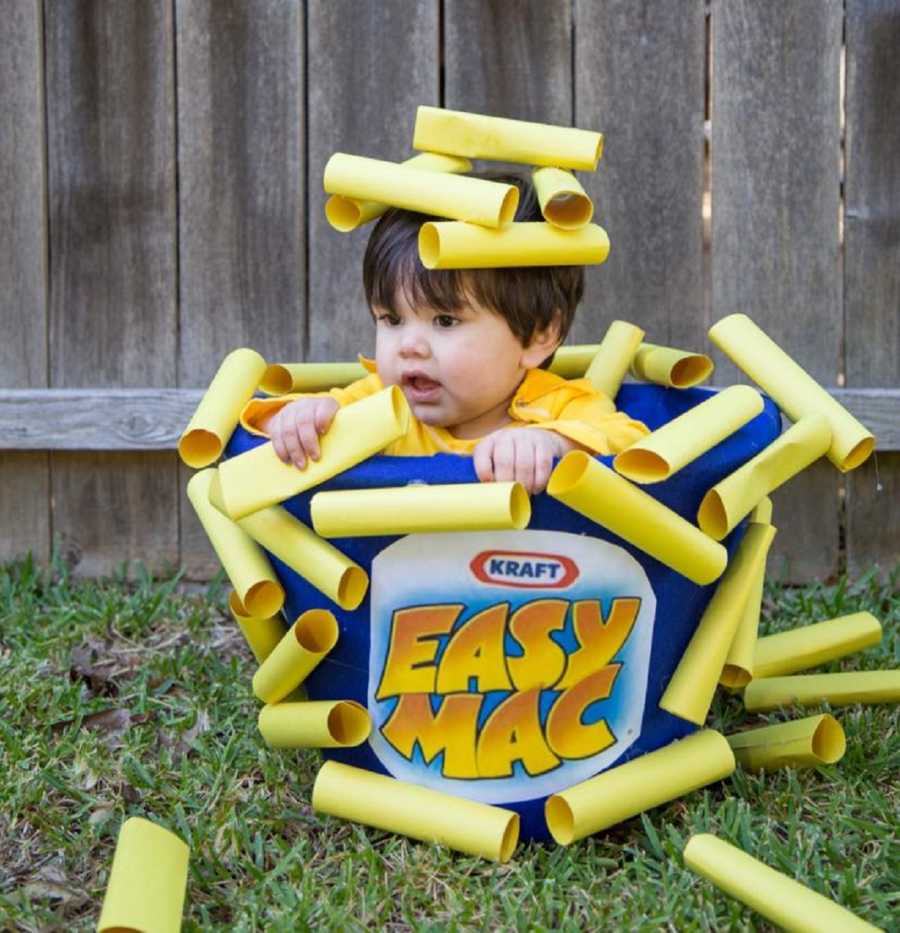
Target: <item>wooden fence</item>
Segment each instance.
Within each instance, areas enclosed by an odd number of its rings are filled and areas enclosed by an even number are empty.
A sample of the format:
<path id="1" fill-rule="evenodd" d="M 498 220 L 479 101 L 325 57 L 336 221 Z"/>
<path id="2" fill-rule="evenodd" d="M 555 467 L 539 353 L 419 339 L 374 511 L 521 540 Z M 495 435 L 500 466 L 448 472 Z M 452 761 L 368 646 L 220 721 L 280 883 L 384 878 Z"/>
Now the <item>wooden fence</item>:
<path id="1" fill-rule="evenodd" d="M 338 150 L 397 160 L 409 156 L 415 107 L 422 103 L 601 130 L 607 145 L 596 176 L 583 176 L 614 246 L 608 263 L 589 274 L 588 292 L 572 340 L 593 343 L 614 316 L 640 323 L 653 341 L 703 349 L 708 324 L 729 312 L 745 311 L 880 433 L 878 458 L 845 478 L 821 463 L 777 494 L 775 571 L 795 581 L 897 564 L 900 523 L 900 322 L 900 0 L 307 0 L 9 0 L 0 19 L 0 217 L 0 557 L 32 550 L 43 560 L 55 539 L 80 574 L 106 574 L 124 560 L 144 560 L 152 569 L 180 564 L 200 579 L 217 568 L 183 493 L 188 474 L 173 454 L 176 437 L 225 352 L 249 344 L 270 360 L 347 359 L 371 346 L 359 272 L 366 231 L 340 236 L 324 222 L 321 174 L 328 156 Z M 735 379 L 735 369 L 718 358 L 718 381 Z"/>

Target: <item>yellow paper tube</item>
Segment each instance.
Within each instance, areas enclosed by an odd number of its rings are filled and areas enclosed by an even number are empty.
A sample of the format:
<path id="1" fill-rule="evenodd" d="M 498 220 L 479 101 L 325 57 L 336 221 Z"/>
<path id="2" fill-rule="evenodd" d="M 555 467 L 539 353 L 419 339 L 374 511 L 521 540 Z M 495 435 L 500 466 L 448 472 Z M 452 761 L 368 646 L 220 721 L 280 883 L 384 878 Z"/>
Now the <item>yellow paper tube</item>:
<path id="1" fill-rule="evenodd" d="M 218 470 L 208 469 L 195 474 L 187 484 L 187 495 L 226 573 L 248 614 L 255 618 L 270 618 L 278 613 L 284 602 L 284 591 L 263 551 L 245 531 L 211 505 L 208 496 Z"/>
<path id="2" fill-rule="evenodd" d="M 880 670 L 875 671 L 849 672 L 762 678 L 753 680 L 744 691 L 744 704 L 747 711 L 765 711 L 784 706 L 814 706 L 826 700 L 833 707 L 858 703 L 869 704 L 897 702 L 900 698 L 900 670 Z"/>
<path id="3" fill-rule="evenodd" d="M 543 124 L 424 106 L 419 106 L 417 112 L 413 143 L 413 149 L 447 153 L 477 159 L 505 161 L 580 170 L 595 170 L 603 149 L 603 134 L 581 129 Z"/>
<path id="4" fill-rule="evenodd" d="M 749 518 L 750 521 L 764 524 L 768 524 L 772 522 L 773 512 L 773 502 L 767 495 L 757 504 L 751 512 Z"/>
<path id="5" fill-rule="evenodd" d="M 755 675 L 755 653 L 766 569 L 765 557 L 757 566 L 747 600 L 739 619 L 737 629 L 728 651 L 719 681 L 723 685 L 733 690 L 743 688 Z M 765 526 L 769 523 L 758 523 Z"/>
<path id="6" fill-rule="evenodd" d="M 577 179 L 570 173 L 557 168 L 548 167 L 535 170 L 532 175 L 533 182 L 542 213 L 546 221 L 561 229 L 574 230 L 583 227 L 591 221 L 594 211 L 593 203 Z"/>
<path id="7" fill-rule="evenodd" d="M 180 930 L 188 870 L 189 848 L 178 836 L 142 818 L 132 817 L 124 822 L 120 830 L 98 925 L 98 933 L 112 933 L 124 930 L 176 933 Z"/>
<path id="8" fill-rule="evenodd" d="M 659 703 L 659 707 L 683 719 L 702 725 L 705 721 L 729 650 L 760 567 L 763 563 L 776 531 L 773 526 L 753 524 L 749 528 L 726 570 Z"/>
<path id="9" fill-rule="evenodd" d="M 372 200 L 424 214 L 451 218 L 493 228 L 504 227 L 514 218 L 520 193 L 516 186 L 472 177 L 433 172 L 391 162 L 336 152 L 325 166 L 324 187 L 326 192 L 360 200 Z"/>
<path id="10" fill-rule="evenodd" d="M 766 865 L 734 846 L 710 834 L 699 834 L 691 837 L 684 849 L 684 859 L 687 866 L 710 881 L 726 893 L 747 905 L 786 930 L 802 933 L 822 933 L 826 931 L 838 931 L 852 933 L 878 930 L 831 900 Z"/>
<path id="11" fill-rule="evenodd" d="M 311 514 L 315 532 L 326 537 L 349 537 L 410 534 L 420 532 L 441 532 L 516 529 L 526 528 L 531 516 L 530 500 L 523 486 L 515 482 L 467 483 L 447 485 L 413 485 L 391 488 L 347 490 L 317 493 L 311 500 Z"/>
<path id="12" fill-rule="evenodd" d="M 366 571 L 340 551 L 320 537 L 280 506 L 273 506 L 254 513 L 241 520 L 239 524 L 253 539 L 298 573 L 343 609 L 351 610 L 357 608 L 365 597 L 369 582 Z"/>
<path id="13" fill-rule="evenodd" d="M 723 390 L 643 438 L 615 457 L 614 466 L 617 472 L 637 483 L 654 483 L 667 479 L 732 434 L 762 411 L 764 407 L 762 396 L 751 387 L 736 385 Z"/>
<path id="14" fill-rule="evenodd" d="M 260 732 L 268 746 L 279 748 L 321 748 L 350 747 L 359 745 L 367 739 L 371 730 L 371 720 L 367 711 L 363 706 L 353 701 L 287 702 L 267 705 L 260 711 L 258 722 Z"/>
<path id="15" fill-rule="evenodd" d="M 258 386 L 265 392 L 271 395 L 281 395 L 293 392 L 315 392 L 337 387 L 343 387 L 367 375 L 366 369 L 359 363 L 291 363 L 269 364 Z"/>
<path id="16" fill-rule="evenodd" d="M 687 794 L 699 788 L 729 776 L 735 769 L 734 757 L 726 739 L 715 730 L 702 730 L 658 750 L 648 753 L 549 797 L 545 804 L 545 817 L 549 831 L 557 843 L 566 845 L 624 821 L 640 813 Z"/>
<path id="17" fill-rule="evenodd" d="M 320 769 L 313 788 L 312 805 L 314 810 L 427 842 L 437 842 L 457 851 L 501 862 L 508 862 L 518 841 L 519 817 L 512 811 L 458 797 L 329 760 Z"/>
<path id="18" fill-rule="evenodd" d="M 638 379 L 665 386 L 682 389 L 698 385 L 710 377 L 714 369 L 713 361 L 706 355 L 647 343 L 643 343 L 638 347 L 630 367 L 631 374 Z"/>
<path id="19" fill-rule="evenodd" d="M 810 415 L 800 420 L 766 448 L 708 491 L 701 502 L 697 518 L 700 529 L 720 541 L 748 514 L 765 495 L 769 494 L 820 457 L 828 448 L 831 436 L 828 422 L 822 415 Z"/>
<path id="20" fill-rule="evenodd" d="M 286 631 L 286 627 L 280 614 L 265 618 L 255 618 L 249 614 L 235 591 L 231 591 L 229 595 L 229 608 L 257 662 L 262 663 L 268 656 L 284 635 Z"/>
<path id="21" fill-rule="evenodd" d="M 349 232 L 378 218 L 386 212 L 388 205 L 377 201 L 359 200 L 338 195 L 332 195 L 325 204 L 325 215 L 332 227 L 342 232 Z M 399 164 L 423 171 L 440 172 L 451 174 L 460 174 L 472 171 L 472 164 L 468 159 L 434 153 L 421 153 Z"/>
<path id="22" fill-rule="evenodd" d="M 564 379 L 575 379 L 583 377 L 590 363 L 600 348 L 600 344 L 563 345 L 556 350 L 549 370 Z"/>
<path id="23" fill-rule="evenodd" d="M 784 767 L 815 767 L 822 764 L 833 764 L 840 760 L 846 749 L 845 734 L 839 722 L 832 715 L 825 714 L 745 731 L 726 737 L 738 763 L 745 769 L 769 771 Z"/>
<path id="24" fill-rule="evenodd" d="M 303 682 L 306 677 L 321 661 L 336 644 L 338 637 L 338 625 L 334 616 L 328 610 L 312 609 L 303 613 L 260 666 L 254 676 L 252 683 L 254 694 L 266 704 L 277 703 Z"/>
<path id="25" fill-rule="evenodd" d="M 882 626 L 878 619 L 868 612 L 858 612 L 761 638 L 757 641 L 754 659 L 754 676 L 764 678 L 787 675 L 818 666 L 879 643 L 882 637 Z"/>
<path id="26" fill-rule="evenodd" d="M 727 550 L 680 516 L 652 497 L 582 451 L 571 451 L 561 460 L 551 475 L 547 490 L 550 495 L 641 549 L 699 585 L 709 584 L 721 575 L 727 562 Z"/>
<path id="27" fill-rule="evenodd" d="M 220 457 L 226 443 L 239 421 L 240 413 L 246 403 L 253 395 L 266 369 L 266 361 L 252 349 L 242 348 L 228 354 L 219 367 L 215 376 L 178 443 L 178 453 L 185 464 L 198 470 L 213 463 Z"/>
<path id="28" fill-rule="evenodd" d="M 598 351 L 587 370 L 586 376 L 597 389 L 603 392 L 613 400 L 616 396 L 634 355 L 644 336 L 644 331 L 636 326 L 623 321 L 616 320 L 610 324 Z"/>
<path id="29" fill-rule="evenodd" d="M 708 331 L 710 339 L 762 388 L 794 422 L 812 414 L 821 414 L 828 420 L 831 430 L 831 442 L 826 456 L 844 473 L 861 465 L 870 455 L 875 445 L 874 435 L 841 405 L 748 317 L 742 314 L 734 314 L 723 318 Z"/>
<path id="30" fill-rule="evenodd" d="M 493 230 L 466 223 L 444 222 L 426 222 L 420 229 L 418 243 L 420 260 L 427 269 L 451 269 L 601 264 L 609 253 L 609 240 L 605 230 L 593 223 L 573 231 L 561 230 L 547 223 L 537 222 L 513 222 L 501 230 Z"/>
<path id="31" fill-rule="evenodd" d="M 219 468 L 218 481 L 210 486 L 210 500 L 218 509 L 234 519 L 240 519 L 256 511 L 282 501 L 304 490 L 312 487 L 351 467 L 381 450 L 406 432 L 409 424 L 409 408 L 401 389 L 395 385 L 343 408 L 336 413 L 330 429 L 320 439 L 321 458 L 317 461 L 308 461 L 303 471 L 279 459 L 270 442 L 224 462 Z"/>

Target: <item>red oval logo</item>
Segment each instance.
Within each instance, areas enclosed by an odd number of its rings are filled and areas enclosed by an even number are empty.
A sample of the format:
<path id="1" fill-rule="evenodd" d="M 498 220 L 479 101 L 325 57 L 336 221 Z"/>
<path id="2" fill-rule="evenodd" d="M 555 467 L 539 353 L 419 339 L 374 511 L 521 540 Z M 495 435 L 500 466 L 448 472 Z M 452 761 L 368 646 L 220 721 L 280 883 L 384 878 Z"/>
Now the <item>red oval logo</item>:
<path id="1" fill-rule="evenodd" d="M 475 577 L 483 583 L 516 588 L 533 588 L 556 589 L 568 587 L 579 577 L 579 569 L 571 558 L 556 554 L 499 550 L 483 551 L 475 556 L 470 563 L 470 568 Z"/>

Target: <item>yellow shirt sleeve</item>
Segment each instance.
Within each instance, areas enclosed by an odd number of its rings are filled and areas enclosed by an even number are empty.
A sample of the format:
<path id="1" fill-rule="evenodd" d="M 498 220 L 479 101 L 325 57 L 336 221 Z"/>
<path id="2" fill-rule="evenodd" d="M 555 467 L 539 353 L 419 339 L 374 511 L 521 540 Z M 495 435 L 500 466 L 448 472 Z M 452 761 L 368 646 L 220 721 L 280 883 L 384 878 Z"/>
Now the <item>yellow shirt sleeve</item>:
<path id="1" fill-rule="evenodd" d="M 611 399 L 597 390 L 585 379 L 566 381 L 543 371 L 536 371 L 528 375 L 509 410 L 514 417 L 532 426 L 554 431 L 602 455 L 616 454 L 648 434 L 649 430 L 643 423 L 616 409 Z"/>
<path id="2" fill-rule="evenodd" d="M 344 387 L 316 393 L 295 393 L 269 398 L 254 398 L 247 403 L 241 413 L 240 423 L 249 432 L 258 436 L 268 437 L 268 433 L 260 427 L 260 423 L 291 402 L 301 398 L 322 397 L 332 397 L 343 407 L 359 400 L 375 394 L 383 388 L 380 378 L 374 373 Z"/>

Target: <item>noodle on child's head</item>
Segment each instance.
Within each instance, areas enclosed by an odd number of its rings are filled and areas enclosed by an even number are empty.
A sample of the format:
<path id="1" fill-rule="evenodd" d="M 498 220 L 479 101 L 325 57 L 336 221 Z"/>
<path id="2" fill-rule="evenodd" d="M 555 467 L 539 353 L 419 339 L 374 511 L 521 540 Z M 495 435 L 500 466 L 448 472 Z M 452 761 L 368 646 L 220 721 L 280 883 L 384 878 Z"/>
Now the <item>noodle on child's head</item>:
<path id="1" fill-rule="evenodd" d="M 558 321 L 560 343 L 565 339 L 584 291 L 584 269 L 580 266 L 523 267 L 455 270 L 427 270 L 418 257 L 418 239 L 420 227 L 424 222 L 446 219 L 392 207 L 379 219 L 370 236 L 363 261 L 363 278 L 366 298 L 370 308 L 378 307 L 396 313 L 396 298 L 401 293 L 412 308 L 426 307 L 443 312 L 451 312 L 474 301 L 504 318 L 520 343 L 526 347 L 534 335 Z M 531 179 L 518 174 L 494 171 L 472 176 L 515 186 L 521 192 L 514 222 L 541 222 L 543 219 Z M 541 365 L 545 369 L 553 359 L 552 354 Z"/>

